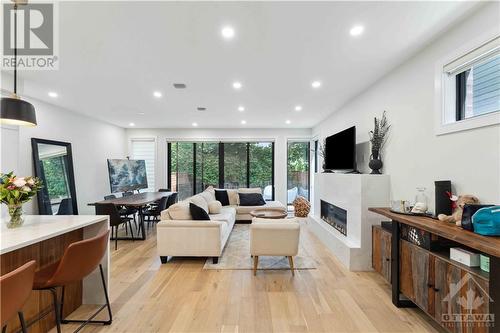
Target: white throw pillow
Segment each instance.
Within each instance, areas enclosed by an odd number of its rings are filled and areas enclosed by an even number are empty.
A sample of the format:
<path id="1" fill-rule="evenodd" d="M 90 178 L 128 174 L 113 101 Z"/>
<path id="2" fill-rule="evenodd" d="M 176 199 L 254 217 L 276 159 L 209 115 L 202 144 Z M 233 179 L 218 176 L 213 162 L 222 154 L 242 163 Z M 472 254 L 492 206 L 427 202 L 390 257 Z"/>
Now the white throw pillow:
<path id="1" fill-rule="evenodd" d="M 238 190 L 234 189 L 227 189 L 227 192 L 230 206 L 231 205 L 239 205 L 239 197 Z"/>
<path id="2" fill-rule="evenodd" d="M 215 200 L 215 201 L 210 202 L 208 205 L 209 210 L 209 214 L 220 214 L 220 213 L 222 209 L 222 205 L 220 201 Z"/>
<path id="3" fill-rule="evenodd" d="M 207 203 L 208 204 L 216 200 L 215 195 L 215 191 L 211 192 L 211 191 L 206 190 L 199 194 L 199 195 L 203 197 Z"/>
<path id="4" fill-rule="evenodd" d="M 257 193 L 262 194 L 262 189 L 260 188 L 239 188 L 238 191 L 240 193 Z"/>
<path id="5" fill-rule="evenodd" d="M 185 201 L 181 201 L 181 202 L 176 203 L 169 207 L 167 211 L 169 215 L 172 220 L 191 220 L 192 218 L 190 212 L 189 206 L 189 202 Z"/>
<path id="6" fill-rule="evenodd" d="M 208 204 L 204 197 L 199 194 L 198 195 L 192 196 L 189 200 L 189 201 L 198 206 L 202 208 L 208 213 Z"/>

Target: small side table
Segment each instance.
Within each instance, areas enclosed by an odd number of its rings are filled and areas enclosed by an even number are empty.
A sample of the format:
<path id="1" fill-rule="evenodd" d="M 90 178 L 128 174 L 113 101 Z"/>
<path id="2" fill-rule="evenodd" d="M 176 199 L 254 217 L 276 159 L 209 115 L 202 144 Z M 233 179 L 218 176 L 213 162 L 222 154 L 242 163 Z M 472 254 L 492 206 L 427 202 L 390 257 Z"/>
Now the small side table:
<path id="1" fill-rule="evenodd" d="M 251 211 L 250 214 L 252 217 L 262 218 L 273 219 L 281 219 L 285 218 L 289 215 L 288 214 L 286 210 L 281 208 L 264 208 L 260 209 L 256 209 Z"/>

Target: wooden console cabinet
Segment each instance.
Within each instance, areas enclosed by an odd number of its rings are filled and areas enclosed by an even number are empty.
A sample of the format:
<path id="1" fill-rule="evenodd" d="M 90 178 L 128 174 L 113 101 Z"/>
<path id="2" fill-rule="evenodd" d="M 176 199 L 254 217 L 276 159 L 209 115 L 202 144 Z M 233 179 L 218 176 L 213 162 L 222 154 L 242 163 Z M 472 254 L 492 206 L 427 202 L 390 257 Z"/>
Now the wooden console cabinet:
<path id="1" fill-rule="evenodd" d="M 369 210 L 393 219 L 391 232 L 375 225 L 372 230 L 372 250 L 373 268 L 392 283 L 392 301 L 398 307 L 418 306 L 449 332 L 458 333 L 493 333 L 500 332 L 500 237 L 486 237 L 425 217 L 413 217 L 393 213 L 385 208 L 373 208 Z M 477 268 L 465 266 L 449 258 L 449 246 L 458 246 L 486 254 L 490 257 L 490 274 Z M 403 225 L 410 226 L 418 232 L 430 236 L 436 246 L 423 247 L 401 238 L 401 229 Z"/>
<path id="2" fill-rule="evenodd" d="M 376 225 L 372 227 L 372 263 L 373 269 L 382 275 L 388 283 L 391 283 L 391 233 L 380 226 Z"/>

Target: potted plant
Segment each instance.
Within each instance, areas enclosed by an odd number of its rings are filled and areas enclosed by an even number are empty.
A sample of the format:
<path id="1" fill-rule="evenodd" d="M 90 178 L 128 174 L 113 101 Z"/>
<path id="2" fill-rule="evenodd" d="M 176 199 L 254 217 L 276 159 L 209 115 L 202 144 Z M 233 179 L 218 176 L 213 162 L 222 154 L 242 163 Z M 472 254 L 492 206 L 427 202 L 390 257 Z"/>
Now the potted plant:
<path id="1" fill-rule="evenodd" d="M 326 166 L 325 162 L 326 156 L 326 137 L 319 146 L 319 154 L 321 157 L 323 162 L 322 165 L 323 170 L 326 171 Z"/>
<path id="2" fill-rule="evenodd" d="M 42 183 L 41 180 L 35 177 L 18 177 L 13 174 L 13 172 L 6 174 L 0 174 L 0 201 L 8 206 L 8 208 L 10 219 L 7 226 L 10 228 L 14 228 L 22 225 L 24 221 L 23 216 L 22 205 L 31 200 L 42 187 Z"/>
<path id="3" fill-rule="evenodd" d="M 372 170 L 371 174 L 380 174 L 380 169 L 382 168 L 383 164 L 381 159 L 380 152 L 386 140 L 386 137 L 390 128 L 386 116 L 386 111 L 384 111 L 382 116 L 380 119 L 374 118 L 374 129 L 369 132 L 370 140 L 372 146 L 370 159 L 369 166 Z"/>

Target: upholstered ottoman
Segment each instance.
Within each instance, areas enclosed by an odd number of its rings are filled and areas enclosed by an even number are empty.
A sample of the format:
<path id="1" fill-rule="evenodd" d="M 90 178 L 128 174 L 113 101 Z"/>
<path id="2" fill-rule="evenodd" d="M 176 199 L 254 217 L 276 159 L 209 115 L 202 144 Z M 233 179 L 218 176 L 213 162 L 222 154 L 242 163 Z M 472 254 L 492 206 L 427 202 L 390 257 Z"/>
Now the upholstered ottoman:
<path id="1" fill-rule="evenodd" d="M 259 256 L 284 256 L 288 257 L 292 275 L 294 275 L 293 256 L 297 256 L 299 243 L 300 229 L 300 224 L 294 219 L 274 219 L 254 218 L 250 228 L 250 253 L 254 258 L 254 275 L 256 275 L 258 264 L 258 260 Z"/>

